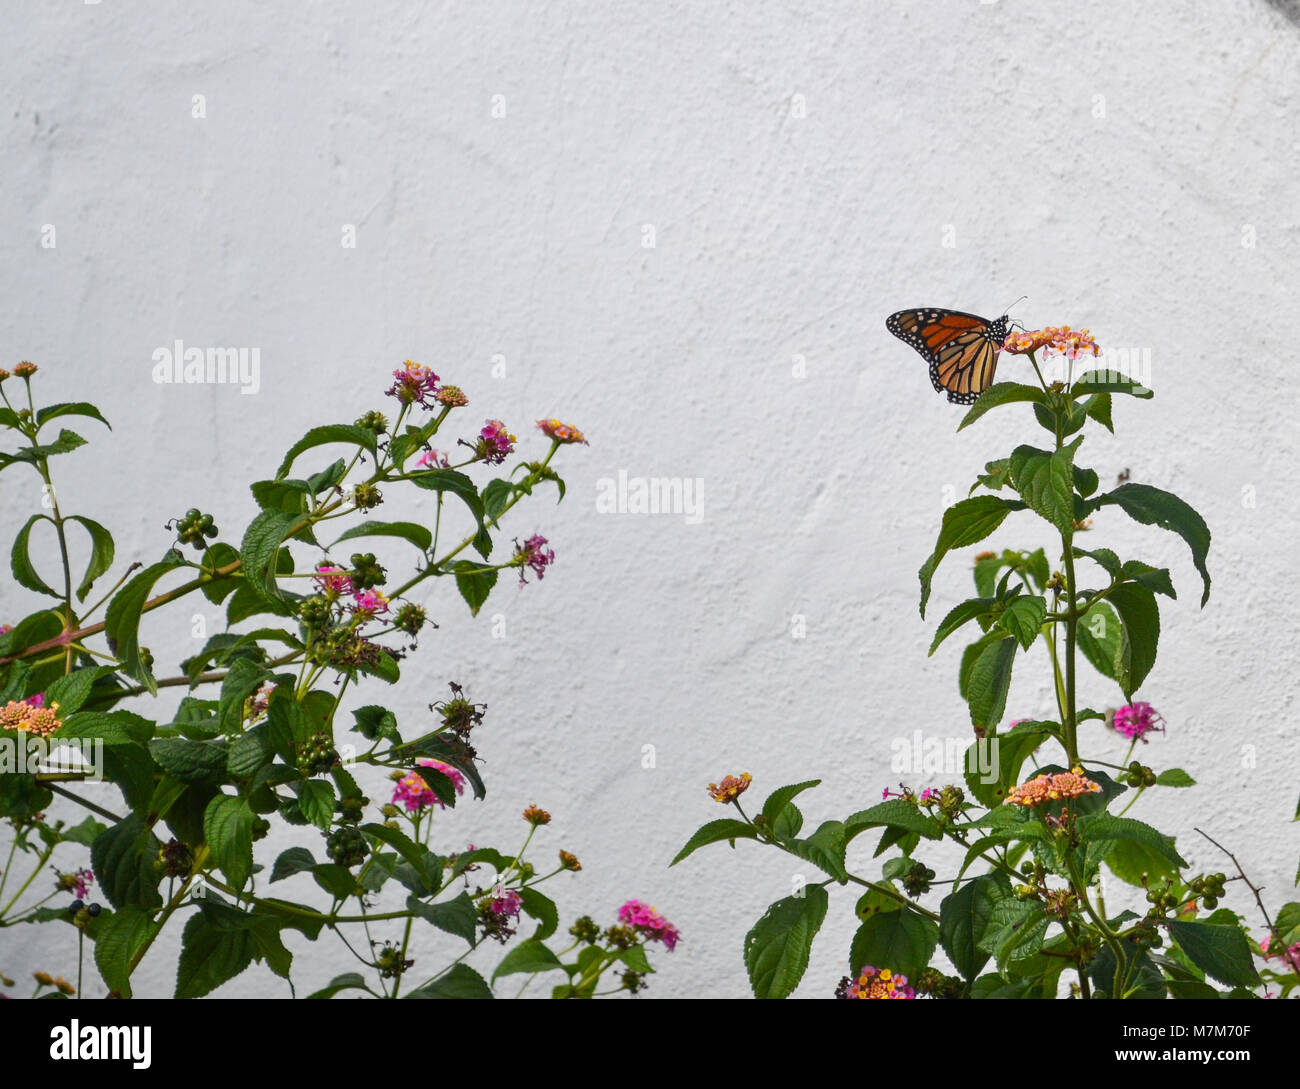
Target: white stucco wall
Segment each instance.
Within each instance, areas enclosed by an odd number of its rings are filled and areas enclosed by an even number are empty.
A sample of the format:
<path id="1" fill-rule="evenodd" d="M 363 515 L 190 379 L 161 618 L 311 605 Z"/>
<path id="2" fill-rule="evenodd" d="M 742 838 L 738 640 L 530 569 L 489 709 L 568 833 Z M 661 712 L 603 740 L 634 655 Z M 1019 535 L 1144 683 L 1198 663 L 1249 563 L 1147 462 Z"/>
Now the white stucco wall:
<path id="1" fill-rule="evenodd" d="M 1173 568 L 1180 599 L 1165 608 L 1161 659 L 1144 690 L 1170 724 L 1141 757 L 1192 770 L 1199 787 L 1142 801 L 1131 815 L 1159 820 L 1197 867 L 1229 869 L 1189 828 L 1194 821 L 1235 850 L 1276 906 L 1289 894 L 1296 861 L 1295 804 L 1295 353 L 1300 30 L 1269 4 L 1082 3 L 540 4 L 365 3 L 152 5 L 107 0 L 4 8 L 0 188 L 2 365 L 38 361 L 46 398 L 95 400 L 115 427 L 58 469 L 62 504 L 113 526 L 120 560 L 156 558 L 166 546 L 165 519 L 199 505 L 234 537 L 255 511 L 247 489 L 307 427 L 382 406 L 388 372 L 407 357 L 426 362 L 472 397 L 465 425 L 499 414 L 541 450 L 529 421 L 555 413 L 585 429 L 592 445 L 562 454 L 571 497 L 557 509 L 546 499 L 506 522 L 509 534 L 545 533 L 559 558 L 541 586 L 500 588 L 486 612 L 505 616 L 506 638 L 470 618 L 448 584 L 430 602 L 438 623 L 391 702 L 411 725 L 454 678 L 491 707 L 479 741 L 490 798 L 449 816 L 443 845 L 521 841 L 520 808 L 535 801 L 556 814 L 539 859 L 567 846 L 586 869 L 557 888 L 565 913 L 611 914 L 629 896 L 654 902 L 685 934 L 648 996 L 743 996 L 742 934 L 800 871 L 776 851 L 715 848 L 670 871 L 666 864 L 695 826 L 719 815 L 703 784 L 729 772 L 753 772 L 756 793 L 821 774 L 827 782 L 803 806 L 810 825 L 878 801 L 897 738 L 968 735 L 956 687 L 957 642 L 926 659 L 933 624 L 970 584 L 965 555 L 940 570 L 930 623 L 918 618 L 916 570 L 931 548 L 942 511 L 988 459 L 1036 436 L 1028 413 L 1009 409 L 956 436 L 961 411 L 932 394 L 921 360 L 885 332 L 884 315 L 905 305 L 947 305 L 995 316 L 1020 294 L 1019 320 L 1089 326 L 1104 346 L 1148 353 L 1155 401 L 1116 406 L 1117 437 L 1092 436 L 1079 455 L 1109 482 L 1120 470 L 1186 497 L 1212 526 L 1214 594 L 1206 612 L 1182 542 L 1109 511 L 1095 519 L 1096 542 Z M 153 384 L 151 352 L 174 341 L 260 348 L 261 391 Z M 597 481 L 618 475 L 702 478 L 703 520 L 597 513 Z M 0 933 L 0 972 L 67 971 L 76 961 L 65 929 Z M 853 893 L 840 890 L 800 995 L 828 995 L 846 967 Z M 1040 716 L 1051 700 L 1038 659 L 1016 679 L 1007 718 Z M 7 540 L 40 497 L 17 468 L 0 476 Z M 191 653 L 189 608 L 147 630 L 160 662 Z M 299 994 L 351 967 L 336 944 L 298 961 Z M 138 994 L 170 994 L 173 959 L 161 946 L 143 965 Z M 256 967 L 218 993 L 284 995 L 284 985 Z M 1048 542 L 1028 517 L 1008 521 L 990 546 Z M 6 619 L 32 604 L 7 583 L 0 594 Z M 1083 700 L 1103 705 L 1119 694 L 1090 678 Z M 417 959 L 454 946 L 426 934 Z M 1025 365 L 1005 358 L 1001 376 L 1025 379 Z M 339 245 L 344 224 L 357 225 L 356 249 Z M 852 853 L 873 874 L 866 836 Z M 263 863 L 290 840 L 261 844 Z"/>

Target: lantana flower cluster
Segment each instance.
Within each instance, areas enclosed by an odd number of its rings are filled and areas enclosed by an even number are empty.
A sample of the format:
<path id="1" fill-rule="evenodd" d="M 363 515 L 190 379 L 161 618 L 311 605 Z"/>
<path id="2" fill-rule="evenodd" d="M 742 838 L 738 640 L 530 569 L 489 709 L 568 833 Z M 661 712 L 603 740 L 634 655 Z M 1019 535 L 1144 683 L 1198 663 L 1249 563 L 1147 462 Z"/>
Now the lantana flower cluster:
<path id="1" fill-rule="evenodd" d="M 639 900 L 629 900 L 620 907 L 618 917 L 621 923 L 632 927 L 649 941 L 661 941 L 671 953 L 680 940 L 680 933 L 676 927 L 665 919 L 654 907 Z"/>
<path id="2" fill-rule="evenodd" d="M 1102 353 L 1088 329 L 1074 330 L 1068 325 L 1060 326 L 1049 326 L 1038 330 L 1014 331 L 1008 335 L 1002 350 L 1015 354 L 1024 354 L 1043 349 L 1045 355 L 1060 354 L 1073 361 L 1082 355 L 1089 354 L 1095 357 Z"/>
<path id="3" fill-rule="evenodd" d="M 879 969 L 867 964 L 855 979 L 844 977 L 836 991 L 836 999 L 915 999 L 916 995 L 906 976 L 895 972 L 887 968 Z"/>
<path id="4" fill-rule="evenodd" d="M 1070 771 L 1051 774 L 1041 774 L 1014 789 L 1006 798 L 1006 803 L 1031 808 L 1053 802 L 1081 797 L 1102 790 L 1101 784 L 1086 778 L 1081 768 L 1077 766 Z"/>

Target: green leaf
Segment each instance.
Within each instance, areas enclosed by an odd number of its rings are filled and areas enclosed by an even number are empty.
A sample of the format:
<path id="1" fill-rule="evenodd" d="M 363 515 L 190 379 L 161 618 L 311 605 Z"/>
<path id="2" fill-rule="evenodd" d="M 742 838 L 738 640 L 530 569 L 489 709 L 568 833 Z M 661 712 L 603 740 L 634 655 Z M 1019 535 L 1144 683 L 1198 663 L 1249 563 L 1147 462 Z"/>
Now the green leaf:
<path id="1" fill-rule="evenodd" d="M 91 537 L 92 553 L 86 570 L 76 590 L 77 600 L 84 601 L 96 580 L 111 568 L 115 553 L 114 541 L 109 531 L 99 523 L 79 515 L 69 515 L 65 521 L 79 523 L 85 528 Z"/>
<path id="2" fill-rule="evenodd" d="M 131 961 L 140 950 L 148 945 L 156 935 L 158 929 L 149 913 L 134 906 L 126 906 L 113 914 L 99 929 L 95 937 L 94 956 L 95 962 L 108 988 L 129 999 L 132 993 L 130 983 Z"/>
<path id="3" fill-rule="evenodd" d="M 1240 927 L 1235 925 L 1218 925 L 1196 921 L 1172 921 L 1167 924 L 1168 932 L 1191 961 L 1207 975 L 1228 986 L 1255 987 L 1261 981 L 1253 964 L 1251 947 Z"/>
<path id="4" fill-rule="evenodd" d="M 844 823 L 849 841 L 861 832 L 874 827 L 886 826 L 916 833 L 932 840 L 940 840 L 943 835 L 941 827 L 935 819 L 924 812 L 915 804 L 894 798 L 853 814 Z"/>
<path id="5" fill-rule="evenodd" d="M 491 481 L 484 487 L 481 497 L 483 503 L 485 518 L 488 522 L 494 523 L 504 511 L 507 504 L 515 491 L 515 486 L 507 480 L 498 478 Z"/>
<path id="6" fill-rule="evenodd" d="M 239 734 L 243 719 L 245 701 L 255 693 L 272 676 L 270 672 L 250 659 L 240 658 L 233 661 L 222 681 L 217 721 L 220 732 L 227 735 Z"/>
<path id="7" fill-rule="evenodd" d="M 1010 791 L 1018 784 L 1022 766 L 1032 753 L 1051 736 L 1054 724 L 1033 720 L 1020 722 L 1007 733 L 991 734 L 982 739 L 976 739 L 966 753 L 964 764 L 966 783 L 972 794 L 980 803 L 992 809 L 1002 804 Z M 989 775 L 993 775 L 991 781 L 985 781 Z"/>
<path id="8" fill-rule="evenodd" d="M 402 859 L 408 863 L 420 879 L 421 888 L 414 890 L 423 895 L 430 895 L 440 890 L 443 870 L 442 860 L 425 846 L 413 841 L 399 829 L 394 829 L 382 824 L 372 823 L 363 826 L 361 830 L 368 835 L 394 848 Z"/>
<path id="9" fill-rule="evenodd" d="M 251 522 L 241 542 L 240 551 L 247 586 L 269 599 L 278 599 L 282 597 L 276 583 L 277 563 L 281 546 L 293 529 L 302 519 L 300 515 L 273 510 L 263 510 Z"/>
<path id="10" fill-rule="evenodd" d="M 1119 393 L 1150 400 L 1154 392 L 1130 378 L 1115 371 L 1102 370 L 1087 372 L 1074 381 L 1070 389 L 1070 397 L 1077 398 L 1081 396 L 1101 393 L 1110 394 Z"/>
<path id="11" fill-rule="evenodd" d="M 284 478 L 296 457 L 306 450 L 314 447 L 335 443 L 342 443 L 357 446 L 375 456 L 377 435 L 372 430 L 349 424 L 337 424 L 317 427 L 312 429 L 290 448 L 276 472 L 276 479 Z"/>
<path id="12" fill-rule="evenodd" d="M 987 644 L 972 661 L 964 695 L 968 702 L 972 725 L 978 730 L 992 731 L 1002 719 L 1010 684 L 1017 644 L 1014 639 L 1002 638 Z"/>
<path id="13" fill-rule="evenodd" d="M 304 816 L 312 823 L 324 830 L 328 829 L 332 821 L 335 805 L 335 791 L 332 783 L 326 780 L 314 779 L 302 783 L 299 788 L 298 797 L 298 804 Z"/>
<path id="14" fill-rule="evenodd" d="M 758 998 L 783 998 L 788 996 L 798 984 L 808 965 L 812 943 L 824 920 L 829 900 L 826 890 L 813 884 L 803 889 L 803 895 L 785 898 L 773 904 L 745 937 L 744 958 L 753 993 Z"/>
<path id="15" fill-rule="evenodd" d="M 466 505 L 475 519 L 479 531 L 474 543 L 475 550 L 486 559 L 491 550 L 491 542 L 486 533 L 484 504 L 472 480 L 462 472 L 450 469 L 433 469 L 414 473 L 407 478 L 418 487 L 440 493 L 449 493 L 458 496 Z"/>
<path id="16" fill-rule="evenodd" d="M 457 561 L 453 566 L 457 588 L 471 609 L 471 614 L 476 616 L 489 596 L 498 579 L 498 569 L 486 568 L 471 561 Z"/>
<path id="17" fill-rule="evenodd" d="M 341 901 L 358 892 L 358 880 L 346 866 L 332 863 L 321 863 L 312 868 L 312 875 L 321 888 L 328 892 L 337 900 Z"/>
<path id="18" fill-rule="evenodd" d="M 411 999 L 491 999 L 493 996 L 490 988 L 481 975 L 465 964 L 461 963 L 456 965 L 435 980 L 405 995 Z"/>
<path id="19" fill-rule="evenodd" d="M 825 821 L 810 837 L 793 841 L 789 846 L 800 857 L 817 866 L 841 884 L 847 883 L 848 877 L 845 868 L 845 858 L 847 843 L 847 829 L 840 821 Z"/>
<path id="20" fill-rule="evenodd" d="M 540 924 L 532 938 L 536 940 L 545 940 L 557 931 L 559 923 L 559 914 L 557 906 L 549 897 L 532 887 L 526 887 L 519 890 L 523 911 Z"/>
<path id="21" fill-rule="evenodd" d="M 406 904 L 408 909 L 443 930 L 463 939 L 472 947 L 476 942 L 477 910 L 467 892 L 463 891 L 452 900 L 430 904 L 423 903 L 414 896 L 408 897 Z"/>
<path id="22" fill-rule="evenodd" d="M 953 549 L 964 547 L 984 539 L 996 530 L 1014 507 L 1000 497 L 984 495 L 962 500 L 946 510 L 934 551 L 920 569 L 921 596 L 920 611 L 923 618 L 930 593 L 932 578 L 944 556 Z"/>
<path id="23" fill-rule="evenodd" d="M 997 621 L 998 626 L 1007 631 L 1028 651 L 1037 637 L 1046 618 L 1047 606 L 1045 597 L 1033 595 L 1023 595 L 1015 598 L 1007 605 Z"/>
<path id="24" fill-rule="evenodd" d="M 111 430 L 111 426 L 95 406 L 87 402 L 73 402 L 69 403 L 58 403 L 42 407 L 36 410 L 35 418 L 38 428 L 50 420 L 70 415 L 74 415 L 92 418 L 102 423 Z"/>
<path id="25" fill-rule="evenodd" d="M 1210 531 L 1203 519 L 1193 508 L 1171 493 L 1144 484 L 1128 483 L 1091 501 L 1095 507 L 1111 504 L 1119 505 L 1131 518 L 1143 524 L 1154 525 L 1179 534 L 1188 545 L 1192 553 L 1194 563 L 1203 580 L 1202 608 L 1208 601 L 1210 590 L 1210 577 L 1205 564 L 1211 541 Z"/>
<path id="26" fill-rule="evenodd" d="M 1176 600 L 1177 596 L 1172 584 L 1170 573 L 1167 569 L 1154 567 L 1134 559 L 1123 564 L 1121 572 L 1124 577 L 1140 584 L 1156 592 Z"/>
<path id="27" fill-rule="evenodd" d="M 991 595 L 966 600 L 954 607 L 940 623 L 928 652 L 931 656 L 941 643 L 950 635 L 971 620 L 986 617 L 995 601 Z"/>
<path id="28" fill-rule="evenodd" d="M 45 693 L 47 703 L 59 703 L 60 714 L 64 719 L 80 709 L 90 696 L 95 683 L 103 677 L 113 674 L 116 670 L 111 666 L 89 666 L 75 670 L 71 673 L 60 677 L 48 686 Z"/>
<path id="29" fill-rule="evenodd" d="M 1095 419 L 1113 434 L 1114 430 L 1112 418 L 1112 399 L 1109 393 L 1104 392 L 1091 395 L 1084 404 L 1084 409 L 1086 416 Z"/>
<path id="30" fill-rule="evenodd" d="M 1179 868 L 1167 858 L 1146 846 L 1135 841 L 1113 841 L 1104 858 L 1105 864 L 1116 877 L 1128 884 L 1142 888 L 1149 883 L 1158 883 L 1166 877 L 1176 877 Z"/>
<path id="31" fill-rule="evenodd" d="M 307 996 L 308 999 L 317 999 L 322 1000 L 331 998 L 342 991 L 356 989 L 369 991 L 369 989 L 363 976 L 358 973 L 346 973 L 333 978 L 329 985 Z"/>
<path id="32" fill-rule="evenodd" d="M 155 761 L 164 769 L 183 783 L 222 780 L 226 771 L 227 753 L 225 745 L 221 743 L 188 740 L 183 738 L 156 738 L 149 743 L 149 750 Z"/>
<path id="33" fill-rule="evenodd" d="M 182 563 L 175 553 L 169 552 L 166 559 L 143 570 L 129 581 L 114 596 L 108 606 L 105 618 L 105 632 L 111 649 L 119 661 L 122 671 L 143 684 L 153 696 L 157 694 L 156 681 L 141 660 L 139 644 L 139 627 L 142 611 L 157 581 Z"/>
<path id="34" fill-rule="evenodd" d="M 1115 588 L 1110 593 L 1109 600 L 1123 621 L 1124 633 L 1121 674 L 1119 681 L 1126 698 L 1131 699 L 1133 694 L 1142 684 L 1156 660 L 1160 627 L 1158 606 L 1153 592 L 1145 587 L 1127 582 Z"/>
<path id="35" fill-rule="evenodd" d="M 974 980 L 989 959 L 989 954 L 979 948 L 979 944 L 985 937 L 992 922 L 997 904 L 1012 895 L 1006 876 L 987 874 L 978 876 L 944 899 L 940 906 L 939 934 L 945 951 L 961 975 L 968 980 Z"/>
<path id="36" fill-rule="evenodd" d="M 107 826 L 88 816 L 76 825 L 63 829 L 60 834 L 63 841 L 75 843 L 88 847 L 92 846 L 96 838 L 105 831 Z"/>
<path id="37" fill-rule="evenodd" d="M 199 912 L 191 916 L 184 929 L 174 997 L 181 999 L 202 997 L 244 971 L 252 961 L 255 947 L 252 934 L 246 929 L 220 928 L 211 921 L 207 913 Z"/>
<path id="38" fill-rule="evenodd" d="M 428 529 L 418 524 L 404 521 L 390 522 L 368 520 L 349 529 L 337 538 L 330 547 L 351 539 L 370 536 L 384 536 L 397 537 L 408 541 L 424 553 L 432 547 L 432 534 Z"/>
<path id="39" fill-rule="evenodd" d="M 1090 605 L 1077 629 L 1077 637 L 1079 648 L 1088 660 L 1103 676 L 1118 681 L 1124 670 L 1124 643 L 1123 626 L 1112 608 L 1103 600 Z"/>
<path id="40" fill-rule="evenodd" d="M 1074 525 L 1073 480 L 1073 456 L 1080 440 L 1052 452 L 1043 451 L 1027 445 L 1019 446 L 1011 455 L 1009 469 L 1012 482 L 1030 508 L 1051 523 L 1063 533 L 1071 532 Z"/>
<path id="41" fill-rule="evenodd" d="M 53 519 L 42 513 L 31 516 L 18 532 L 11 551 L 11 570 L 15 581 L 27 589 L 59 599 L 61 594 L 46 584 L 37 573 L 29 558 L 29 534 L 38 521 L 47 521 L 54 525 Z"/>
<path id="42" fill-rule="evenodd" d="M 673 859 L 669 866 L 675 865 L 703 846 L 722 841 L 730 841 L 733 847 L 736 839 L 756 839 L 758 834 L 756 829 L 751 825 L 742 821 L 724 818 L 710 822 L 698 829 Z"/>
<path id="43" fill-rule="evenodd" d="M 252 828 L 254 815 L 245 800 L 234 795 L 218 794 L 209 802 L 204 815 L 204 833 L 215 863 L 225 874 L 229 882 L 237 889 L 242 889 L 252 872 Z"/>
<path id="44" fill-rule="evenodd" d="M 310 872 L 316 867 L 317 863 L 309 850 L 300 846 L 296 846 L 287 849 L 278 856 L 273 866 L 270 878 L 271 884 L 302 872 Z"/>
<path id="45" fill-rule="evenodd" d="M 95 840 L 91 850 L 92 867 L 103 892 L 115 909 L 120 910 L 133 906 L 145 909 L 160 908 L 163 902 L 157 888 L 161 878 L 154 868 L 154 861 L 163 844 L 148 831 L 140 817 L 133 813 L 106 830 Z"/>
<path id="46" fill-rule="evenodd" d="M 1160 773 L 1157 777 L 1157 785 L 1178 788 L 1184 788 L 1193 786 L 1197 783 L 1186 771 L 1180 768 L 1171 768 Z"/>
<path id="47" fill-rule="evenodd" d="M 977 399 L 959 425 L 957 430 L 961 431 L 991 409 L 1005 404 L 1017 402 L 1034 402 L 1042 404 L 1046 402 L 1046 394 L 1040 387 L 1011 382 L 1001 382 L 988 387 Z"/>
<path id="48" fill-rule="evenodd" d="M 795 784 L 781 787 L 771 793 L 765 801 L 762 810 L 762 815 L 770 824 L 775 821 L 787 804 L 801 793 L 820 784 L 821 780 L 810 780 Z"/>
<path id="49" fill-rule="evenodd" d="M 905 975 L 914 980 L 928 964 L 938 942 L 941 927 L 930 919 L 911 910 L 904 909 L 899 911 L 875 914 L 860 925 L 852 943 L 850 957 L 850 973 L 855 976 L 867 965 Z"/>
<path id="50" fill-rule="evenodd" d="M 524 973 L 532 974 L 556 970 L 563 970 L 563 965 L 557 956 L 539 940 L 528 940 L 521 943 L 507 953 L 492 975 L 492 982 L 505 975 Z"/>
<path id="51" fill-rule="evenodd" d="M 1179 854 L 1175 847 L 1173 838 L 1164 835 L 1145 823 L 1134 819 L 1114 816 L 1108 813 L 1100 813 L 1079 824 L 1081 842 L 1088 843 L 1111 840 L 1128 841 L 1141 845 L 1169 863 L 1179 868 L 1186 867 L 1187 863 Z"/>

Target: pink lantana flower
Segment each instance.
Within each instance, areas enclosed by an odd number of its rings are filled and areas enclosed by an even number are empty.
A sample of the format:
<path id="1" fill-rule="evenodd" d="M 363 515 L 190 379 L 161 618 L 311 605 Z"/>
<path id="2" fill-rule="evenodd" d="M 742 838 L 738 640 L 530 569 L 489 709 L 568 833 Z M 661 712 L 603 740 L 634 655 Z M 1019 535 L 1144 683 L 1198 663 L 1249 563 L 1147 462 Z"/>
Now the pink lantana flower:
<path id="1" fill-rule="evenodd" d="M 1110 724 L 1118 733 L 1131 740 L 1141 740 L 1147 744 L 1146 735 L 1151 732 L 1164 732 L 1164 720 L 1149 703 L 1140 701 L 1133 704 L 1122 707 L 1114 712 Z"/>
<path id="2" fill-rule="evenodd" d="M 408 812 L 419 812 L 430 805 L 445 806 L 417 770 L 413 770 L 397 783 L 391 803 L 404 805 Z M 465 780 L 463 773 L 447 764 L 432 758 L 422 758 L 417 761 L 417 765 L 430 768 L 443 774 L 452 780 L 457 794 L 464 794 Z"/>
<path id="3" fill-rule="evenodd" d="M 635 928 L 645 935 L 647 940 L 661 941 L 670 952 L 674 950 L 676 945 L 681 939 L 679 930 L 670 923 L 653 907 L 639 900 L 629 900 L 619 909 L 618 916 L 620 922 Z"/>

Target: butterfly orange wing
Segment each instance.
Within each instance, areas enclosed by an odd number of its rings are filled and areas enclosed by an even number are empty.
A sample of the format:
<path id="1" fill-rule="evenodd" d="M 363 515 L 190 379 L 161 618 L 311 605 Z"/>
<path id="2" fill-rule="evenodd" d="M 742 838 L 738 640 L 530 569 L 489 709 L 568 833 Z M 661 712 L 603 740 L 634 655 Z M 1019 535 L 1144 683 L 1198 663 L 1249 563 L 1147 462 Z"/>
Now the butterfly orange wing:
<path id="1" fill-rule="evenodd" d="M 887 327 L 891 333 L 911 346 L 928 361 L 932 384 L 937 392 L 947 392 L 950 403 L 971 404 L 992 382 L 996 369 L 997 357 L 1006 336 L 1005 317 L 993 323 L 975 315 L 936 308 L 916 308 L 895 313 L 887 319 Z"/>

